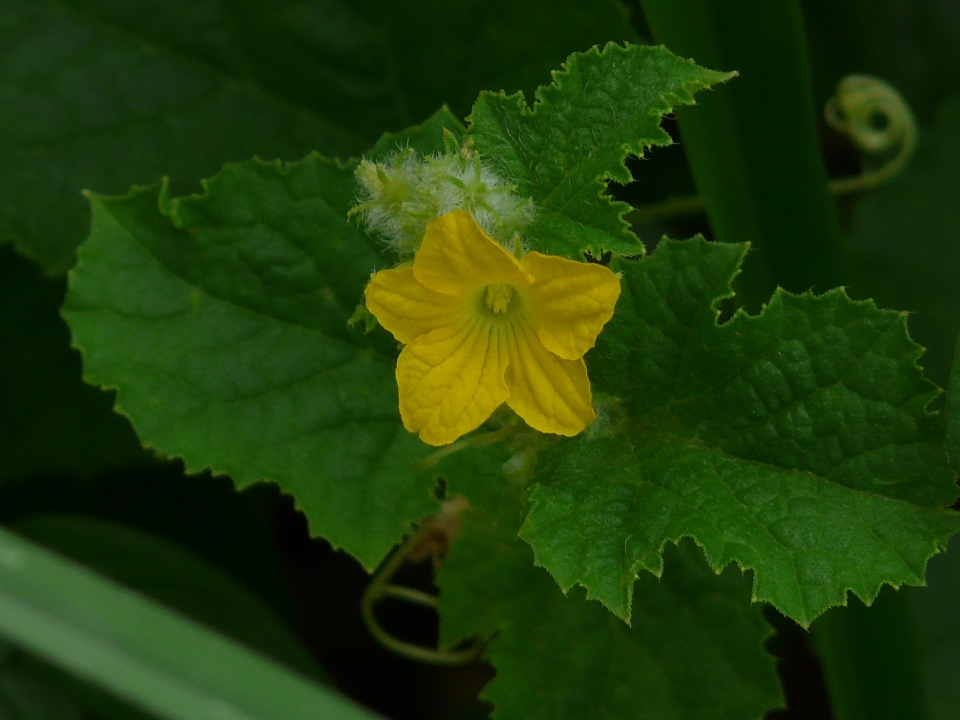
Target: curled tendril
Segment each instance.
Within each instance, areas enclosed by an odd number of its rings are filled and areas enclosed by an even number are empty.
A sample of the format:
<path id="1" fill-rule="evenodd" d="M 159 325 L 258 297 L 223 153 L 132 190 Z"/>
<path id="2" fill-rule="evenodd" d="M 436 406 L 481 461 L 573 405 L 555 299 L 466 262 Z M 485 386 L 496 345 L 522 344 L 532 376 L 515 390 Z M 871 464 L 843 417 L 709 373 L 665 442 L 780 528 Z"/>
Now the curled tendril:
<path id="1" fill-rule="evenodd" d="M 907 164 L 916 148 L 918 137 L 917 125 L 910 107 L 896 89 L 881 79 L 865 75 L 849 75 L 838 83 L 836 94 L 827 102 L 824 112 L 827 123 L 837 131 L 849 137 L 863 155 L 886 160 L 877 169 L 865 171 L 856 177 L 835 179 L 829 182 L 829 190 L 837 196 L 876 186 L 896 175 Z M 698 213 L 704 210 L 703 200 L 699 196 L 676 197 L 659 203 L 634 208 L 625 218 L 634 224 L 654 221 L 670 217 Z"/>
<path id="2" fill-rule="evenodd" d="M 837 131 L 849 137 L 861 153 L 867 156 L 888 156 L 888 160 L 876 170 L 867 171 L 856 177 L 833 180 L 830 185 L 832 191 L 838 195 L 875 186 L 898 173 L 908 162 L 916 147 L 918 135 L 916 121 L 908 105 L 896 89 L 881 79 L 865 75 L 849 75 L 841 80 L 834 96 L 825 104 L 824 115 L 827 123 Z"/>
<path id="3" fill-rule="evenodd" d="M 407 658 L 431 664 L 452 666 L 470 663 L 478 658 L 483 648 L 483 641 L 478 640 L 464 647 L 451 649 L 423 647 L 394 637 L 380 626 L 374 611 L 376 604 L 388 597 L 435 610 L 437 606 L 437 597 L 416 589 L 390 583 L 394 576 L 408 560 L 424 559 L 420 555 L 433 555 L 435 560 L 446 551 L 446 546 L 459 530 L 459 518 L 467 506 L 466 500 L 456 497 L 442 502 L 443 511 L 440 515 L 427 519 L 416 533 L 405 541 L 375 574 L 361 598 L 361 613 L 364 623 L 375 640 L 390 651 Z"/>

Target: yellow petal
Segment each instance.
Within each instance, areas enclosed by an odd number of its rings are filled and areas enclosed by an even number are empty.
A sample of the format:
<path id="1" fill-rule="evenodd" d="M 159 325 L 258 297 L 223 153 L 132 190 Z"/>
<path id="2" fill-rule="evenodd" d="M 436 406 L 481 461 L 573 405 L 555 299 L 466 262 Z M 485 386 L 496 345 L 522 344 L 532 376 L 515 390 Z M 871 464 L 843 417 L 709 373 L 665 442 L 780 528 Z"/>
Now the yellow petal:
<path id="1" fill-rule="evenodd" d="M 481 322 L 465 322 L 459 327 L 441 328 L 419 338 L 404 348 L 399 357 L 397 367 L 401 417 L 405 426 L 410 432 L 419 433 L 421 440 L 432 445 L 445 445 L 482 424 L 507 397 L 508 391 L 504 379 L 506 356 L 501 330 Z"/>
<path id="2" fill-rule="evenodd" d="M 512 284 L 519 288 L 527 287 L 532 280 L 513 256 L 488 236 L 479 226 L 470 213 L 458 210 L 444 215 L 430 223 L 426 230 L 422 244 L 415 257 L 413 271 L 417 280 L 425 286 L 438 292 L 459 295 L 489 284 L 504 283 Z"/>
<path id="3" fill-rule="evenodd" d="M 464 308 L 465 300 L 431 290 L 416 280 L 411 267 L 380 271 L 372 278 L 365 291 L 366 306 L 383 327 L 393 334 L 398 341 L 409 344 L 418 337 L 429 333 L 436 329 L 457 324 L 457 318 Z"/>
<path id="4" fill-rule="evenodd" d="M 593 411 L 590 387 L 583 359 L 568 360 L 558 357 L 547 350 L 540 341 L 527 318 L 510 324 L 507 334 L 507 350 L 509 359 L 506 378 L 509 395 L 507 403 L 527 424 L 539 431 L 571 436 L 580 432 L 597 417 Z"/>
<path id="5" fill-rule="evenodd" d="M 568 360 L 576 360 L 593 346 L 602 328 L 611 318 L 620 293 L 620 283 L 616 274 L 604 266 L 573 261 L 563 258 L 531 252 L 522 258 L 522 267 L 536 279 L 527 291 L 539 338 L 549 351 Z"/>

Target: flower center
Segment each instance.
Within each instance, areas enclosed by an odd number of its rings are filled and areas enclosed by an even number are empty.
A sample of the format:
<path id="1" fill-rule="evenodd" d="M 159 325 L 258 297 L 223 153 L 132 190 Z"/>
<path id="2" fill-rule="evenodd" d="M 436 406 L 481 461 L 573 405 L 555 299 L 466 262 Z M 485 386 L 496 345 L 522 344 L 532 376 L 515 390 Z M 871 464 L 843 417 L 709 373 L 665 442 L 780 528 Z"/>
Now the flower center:
<path id="1" fill-rule="evenodd" d="M 507 312 L 514 295 L 514 289 L 512 285 L 503 283 L 487 285 L 484 291 L 484 300 L 487 307 L 495 313 L 499 314 Z"/>

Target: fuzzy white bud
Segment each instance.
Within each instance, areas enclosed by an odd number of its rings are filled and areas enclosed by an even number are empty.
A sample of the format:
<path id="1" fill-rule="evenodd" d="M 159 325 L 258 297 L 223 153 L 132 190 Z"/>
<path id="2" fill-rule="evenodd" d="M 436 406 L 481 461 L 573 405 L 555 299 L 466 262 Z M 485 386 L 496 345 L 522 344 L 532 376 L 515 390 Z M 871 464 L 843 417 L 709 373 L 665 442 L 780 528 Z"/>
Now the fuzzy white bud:
<path id="1" fill-rule="evenodd" d="M 469 211 L 486 233 L 502 244 L 509 244 L 533 219 L 535 212 L 532 200 L 515 195 L 515 186 L 506 182 L 482 163 L 479 154 L 466 146 L 460 148 L 448 142 L 448 151 L 441 154 L 423 157 L 411 148 L 401 150 L 381 162 L 361 161 L 355 173 L 362 190 L 358 205 L 350 212 L 359 214 L 367 231 L 379 235 L 402 256 L 414 253 L 419 247 L 428 224 L 438 217 L 458 209 Z"/>

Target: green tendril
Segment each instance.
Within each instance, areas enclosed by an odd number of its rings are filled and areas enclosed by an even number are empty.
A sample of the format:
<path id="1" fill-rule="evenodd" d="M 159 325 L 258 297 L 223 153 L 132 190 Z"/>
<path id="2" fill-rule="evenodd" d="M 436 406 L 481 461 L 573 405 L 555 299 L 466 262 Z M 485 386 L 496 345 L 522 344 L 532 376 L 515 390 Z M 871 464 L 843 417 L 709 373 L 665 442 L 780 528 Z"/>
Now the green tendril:
<path id="1" fill-rule="evenodd" d="M 483 641 L 476 641 L 463 648 L 446 649 L 442 648 L 429 648 L 398 639 L 382 628 L 375 615 L 375 605 L 384 598 L 389 597 L 432 609 L 437 609 L 437 597 L 418 590 L 389 583 L 394 576 L 431 533 L 435 530 L 428 519 L 414 535 L 407 539 L 393 555 L 381 567 L 372 578 L 361 599 L 361 614 L 366 627 L 376 641 L 389 650 L 404 657 L 426 663 L 449 666 L 467 664 L 477 659 L 483 648 Z"/>
<path id="2" fill-rule="evenodd" d="M 909 106 L 897 90 L 887 82 L 875 77 L 864 75 L 851 75 L 841 79 L 834 96 L 825 104 L 824 115 L 827 123 L 836 131 L 848 137 L 866 158 L 882 158 L 883 164 L 875 170 L 867 170 L 854 177 L 834 179 L 829 182 L 829 190 L 835 195 L 842 195 L 874 187 L 892 178 L 906 166 L 915 151 L 918 138 L 917 124 Z M 635 224 L 702 212 L 704 208 L 703 200 L 697 195 L 669 199 L 665 201 L 636 208 L 625 216 L 628 221 Z"/>
<path id="3" fill-rule="evenodd" d="M 916 122 L 909 106 L 897 90 L 883 80 L 865 75 L 849 75 L 839 82 L 835 96 L 826 103 L 824 114 L 827 123 L 837 131 L 848 136 L 863 155 L 888 158 L 881 167 L 854 177 L 834 180 L 829 185 L 834 194 L 843 194 L 873 187 L 893 177 L 904 168 L 916 149 L 918 134 Z"/>

